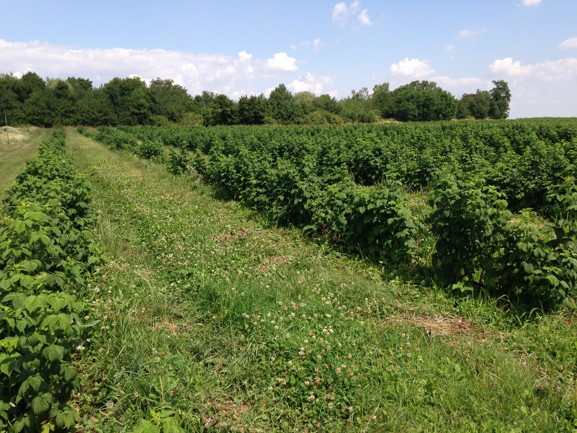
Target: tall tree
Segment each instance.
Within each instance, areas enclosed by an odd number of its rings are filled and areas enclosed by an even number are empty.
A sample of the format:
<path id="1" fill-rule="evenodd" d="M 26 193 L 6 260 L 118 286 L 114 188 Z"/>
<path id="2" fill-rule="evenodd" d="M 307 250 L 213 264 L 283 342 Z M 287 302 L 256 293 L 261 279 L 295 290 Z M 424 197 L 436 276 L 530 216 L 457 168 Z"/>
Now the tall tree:
<path id="1" fill-rule="evenodd" d="M 4 125 L 5 115 L 7 121 L 11 124 L 25 123 L 25 119 L 23 111 L 23 104 L 19 97 L 19 89 L 20 83 L 18 78 L 11 74 L 4 75 L 0 75 L 0 108 L 1 124 Z"/>
<path id="2" fill-rule="evenodd" d="M 147 87 L 145 82 L 137 77 L 132 78 L 114 78 L 103 87 L 115 116 L 113 123 L 128 125 L 137 125 L 148 124 L 150 119 L 150 104 L 147 95 Z"/>
<path id="3" fill-rule="evenodd" d="M 378 120 L 379 115 L 372 105 L 371 99 L 371 95 L 367 87 L 363 87 L 358 91 L 353 90 L 350 97 L 342 99 L 340 102 L 342 116 L 350 121 L 354 122 L 369 123 Z"/>
<path id="4" fill-rule="evenodd" d="M 228 125 L 232 124 L 234 120 L 235 110 L 236 109 L 235 104 L 229 97 L 223 94 L 217 94 L 214 98 L 209 106 L 209 110 L 206 114 L 203 122 L 205 126 L 222 125 Z"/>
<path id="5" fill-rule="evenodd" d="M 313 102 L 315 109 L 319 110 L 323 110 L 335 114 L 341 114 L 341 107 L 336 99 L 328 94 L 323 94 L 315 98 Z"/>
<path id="6" fill-rule="evenodd" d="M 266 100 L 263 95 L 257 96 L 244 96 L 239 99 L 237 107 L 237 123 L 248 125 L 260 125 L 264 123 L 266 112 Z"/>
<path id="7" fill-rule="evenodd" d="M 36 91 L 41 91 L 45 89 L 47 84 L 40 76 L 33 72 L 28 72 L 22 76 L 20 80 L 20 86 L 19 97 L 21 102 L 23 103 Z"/>
<path id="8" fill-rule="evenodd" d="M 148 89 L 151 106 L 151 112 L 157 116 L 162 116 L 171 122 L 180 122 L 186 113 L 191 110 L 192 103 L 192 99 L 185 88 L 177 84 L 172 80 L 164 80 L 159 78 L 151 82 Z"/>
<path id="9" fill-rule="evenodd" d="M 267 106 L 269 115 L 277 121 L 281 123 L 290 123 L 294 121 L 297 116 L 294 98 L 294 96 L 289 92 L 284 84 L 280 84 L 270 93 Z"/>
<path id="10" fill-rule="evenodd" d="M 402 121 L 423 121 L 446 120 L 452 119 L 456 116 L 457 102 L 453 95 L 437 86 L 436 82 L 424 81 L 414 81 L 406 85 L 401 86 L 392 92 L 392 111 L 395 118 Z"/>
<path id="11" fill-rule="evenodd" d="M 476 90 L 478 91 L 474 94 L 464 94 L 461 98 L 458 104 L 457 117 L 462 119 L 470 117 L 474 117 L 476 119 L 484 119 L 489 118 L 491 106 L 491 94 L 487 91 Z"/>
<path id="12" fill-rule="evenodd" d="M 491 102 L 490 117 L 496 119 L 504 119 L 508 118 L 511 98 L 511 93 L 509 88 L 508 83 L 503 80 L 497 80 L 493 82 L 494 88 L 490 90 Z"/>
<path id="13" fill-rule="evenodd" d="M 389 118 L 393 117 L 393 97 L 391 93 L 389 83 L 382 83 L 374 86 L 372 95 L 371 97 L 372 103 L 375 108 L 379 113 L 381 117 L 385 118 Z"/>

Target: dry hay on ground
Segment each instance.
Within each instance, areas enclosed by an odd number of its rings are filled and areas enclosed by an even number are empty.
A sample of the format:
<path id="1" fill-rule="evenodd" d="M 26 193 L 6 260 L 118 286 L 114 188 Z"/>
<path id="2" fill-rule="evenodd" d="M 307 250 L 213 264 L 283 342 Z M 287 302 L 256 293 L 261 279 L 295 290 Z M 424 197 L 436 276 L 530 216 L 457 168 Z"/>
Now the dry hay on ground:
<path id="1" fill-rule="evenodd" d="M 22 142 L 26 140 L 30 137 L 30 133 L 33 128 L 19 128 L 7 126 L 0 127 L 0 143 L 6 143 L 9 141 L 12 143 L 17 143 Z"/>

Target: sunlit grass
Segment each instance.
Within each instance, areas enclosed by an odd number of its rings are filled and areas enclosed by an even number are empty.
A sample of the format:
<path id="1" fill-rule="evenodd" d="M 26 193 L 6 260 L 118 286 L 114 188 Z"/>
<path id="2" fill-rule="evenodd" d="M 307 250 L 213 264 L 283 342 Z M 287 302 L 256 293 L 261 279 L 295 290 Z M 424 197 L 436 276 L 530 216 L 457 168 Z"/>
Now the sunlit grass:
<path id="1" fill-rule="evenodd" d="M 0 128 L 0 198 L 11 185 L 24 166 L 27 160 L 31 159 L 38 151 L 38 146 L 41 141 L 49 135 L 50 131 L 37 128 L 10 128 L 7 135 L 4 128 Z"/>

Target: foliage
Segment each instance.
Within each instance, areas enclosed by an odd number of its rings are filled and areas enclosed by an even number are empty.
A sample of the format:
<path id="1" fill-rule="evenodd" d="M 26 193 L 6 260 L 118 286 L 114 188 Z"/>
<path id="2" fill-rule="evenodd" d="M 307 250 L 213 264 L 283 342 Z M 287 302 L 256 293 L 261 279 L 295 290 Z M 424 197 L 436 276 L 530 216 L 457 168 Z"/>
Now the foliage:
<path id="1" fill-rule="evenodd" d="M 266 99 L 262 96 L 244 96 L 239 99 L 237 110 L 237 121 L 239 124 L 252 125 L 263 125 L 266 113 Z"/>
<path id="2" fill-rule="evenodd" d="M 433 270 L 442 283 L 463 289 L 463 284 L 467 287 L 480 287 L 495 295 L 505 295 L 514 302 L 524 306 L 550 309 L 558 306 L 566 300 L 575 299 L 577 292 L 577 232 L 572 214 L 577 204 L 575 200 L 577 190 L 571 180 L 552 189 L 548 197 L 552 200 L 556 216 L 552 228 L 548 225 L 540 227 L 535 224 L 535 218 L 526 211 L 516 219 L 506 210 L 507 204 L 503 197 L 495 188 L 477 184 L 471 182 L 459 184 L 449 179 L 443 179 L 432 192 L 431 203 L 434 209 L 431 215 L 431 229 L 437 238 L 435 252 L 433 256 Z"/>
<path id="3" fill-rule="evenodd" d="M 487 91 L 476 90 L 478 91 L 474 94 L 464 94 L 461 98 L 458 104 L 457 117 L 461 119 L 472 117 L 476 119 L 484 119 L 489 118 L 491 105 L 491 94 Z"/>
<path id="4" fill-rule="evenodd" d="M 414 81 L 390 91 L 389 83 L 375 85 L 371 93 L 366 86 L 358 91 L 353 90 L 350 96 L 337 100 L 328 94 L 316 95 L 309 91 L 291 93 L 285 84 L 280 84 L 267 96 L 244 95 L 237 102 L 224 94 L 207 91 L 193 97 L 180 85 L 169 79 L 156 79 L 148 83 L 137 77 L 114 78 L 99 88 L 93 88 L 91 80 L 74 77 L 44 80 L 30 71 L 21 78 L 10 75 L 0 75 L 0 108 L 4 109 L 11 124 L 29 124 L 48 127 L 59 125 L 107 126 L 128 125 L 157 125 L 165 126 L 173 124 L 214 126 L 222 125 L 311 124 L 376 123 L 384 118 L 402 121 L 433 121 L 472 117 L 478 119 L 504 119 L 508 117 L 511 94 L 507 83 L 503 80 L 493 81 L 495 87 L 489 91 L 477 90 L 476 94 L 466 94 L 459 100 L 432 81 Z"/>
<path id="5" fill-rule="evenodd" d="M 455 98 L 448 92 L 441 89 L 434 82 L 424 81 L 415 81 L 406 85 L 400 86 L 391 93 L 390 113 L 386 113 L 385 117 L 393 117 L 398 120 L 405 121 L 424 121 L 449 120 L 455 117 L 457 102 Z"/>
<path id="6" fill-rule="evenodd" d="M 272 90 L 269 96 L 267 106 L 268 114 L 278 122 L 281 123 L 291 123 L 295 121 L 298 115 L 296 110 L 297 108 L 294 100 L 294 96 L 289 92 L 284 84 L 281 84 Z"/>
<path id="7" fill-rule="evenodd" d="M 497 80 L 493 81 L 494 87 L 490 91 L 491 98 L 490 117 L 494 119 L 506 119 L 509 114 L 509 109 L 511 98 L 511 93 L 509 88 L 508 83 L 503 80 Z"/>
<path id="8" fill-rule="evenodd" d="M 355 250 L 375 260 L 387 260 L 398 263 L 406 262 L 415 246 L 416 228 L 410 211 L 406 206 L 401 196 L 397 191 L 383 187 L 371 188 L 363 187 L 359 188 L 350 182 L 346 181 L 330 185 L 325 191 L 321 193 L 312 206 L 313 212 L 312 219 L 317 231 L 337 244 L 341 244 L 351 250 Z"/>
<path id="9" fill-rule="evenodd" d="M 77 175 L 64 154 L 64 130 L 54 132 L 52 139 L 41 144 L 39 156 L 29 162 L 12 189 L 8 191 L 0 219 L 0 344 L 3 350 L 0 356 L 0 427 L 13 432 L 72 431 L 79 417 L 67 404 L 72 392 L 79 385 L 77 371 L 72 365 L 73 356 L 81 349 L 88 330 L 83 323 L 87 308 L 75 295 L 83 286 L 85 278 L 94 267 L 102 261 L 102 255 L 94 246 L 88 229 L 93 220 L 90 204 L 90 185 Z"/>

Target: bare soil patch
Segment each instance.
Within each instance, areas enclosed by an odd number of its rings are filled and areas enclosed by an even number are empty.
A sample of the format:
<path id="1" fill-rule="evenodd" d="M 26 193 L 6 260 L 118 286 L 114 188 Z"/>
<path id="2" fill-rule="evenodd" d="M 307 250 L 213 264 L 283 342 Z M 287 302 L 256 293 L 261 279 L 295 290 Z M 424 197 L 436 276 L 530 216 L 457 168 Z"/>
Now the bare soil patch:
<path id="1" fill-rule="evenodd" d="M 475 323 L 466 320 L 459 316 L 448 316 L 423 314 L 419 315 L 415 315 L 409 316 L 393 316 L 387 319 L 385 323 L 395 326 L 399 326 L 407 324 L 415 326 L 425 330 L 426 334 L 432 337 L 447 337 L 464 336 L 471 337 L 478 341 L 489 341 L 494 333 L 482 327 Z"/>

